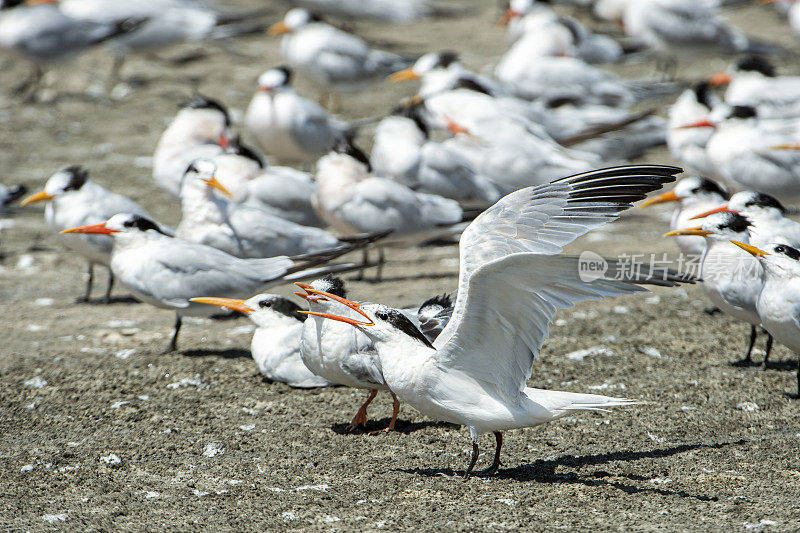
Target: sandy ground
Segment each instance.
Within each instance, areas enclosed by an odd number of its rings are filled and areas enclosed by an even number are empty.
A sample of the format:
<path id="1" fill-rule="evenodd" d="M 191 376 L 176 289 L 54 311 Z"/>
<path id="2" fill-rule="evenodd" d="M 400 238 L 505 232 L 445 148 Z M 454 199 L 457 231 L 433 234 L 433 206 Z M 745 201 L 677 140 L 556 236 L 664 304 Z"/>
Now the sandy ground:
<path id="1" fill-rule="evenodd" d="M 731 366 L 744 350 L 747 328 L 724 317 L 705 315 L 703 294 L 696 286 L 586 305 L 560 313 L 529 385 L 539 387 L 627 396 L 647 403 L 608 414 L 579 414 L 542 427 L 508 432 L 499 475 L 460 482 L 470 452 L 467 430 L 427 419 L 407 407 L 402 408 L 398 432 L 374 437 L 343 430 L 364 394 L 343 388 L 301 391 L 262 380 L 249 356 L 249 321 L 186 320 L 178 354 L 158 355 L 171 332 L 172 313 L 132 302 L 120 286 L 111 305 L 73 303 L 83 289 L 85 263 L 62 250 L 43 224 L 41 208 L 19 209 L 0 235 L 0 433 L 0 527 L 7 530 L 137 530 L 207 528 L 245 530 L 298 528 L 308 530 L 492 529 L 655 530 L 797 530 L 800 526 L 800 406 L 794 397 L 793 354 L 779 345 L 766 372 Z M 28 71 L 25 63 L 6 57 L 0 75 L 0 165 L 3 183 L 23 182 L 36 191 L 51 173 L 68 164 L 86 164 L 96 180 L 143 203 L 163 222 L 177 223 L 179 208 L 152 184 L 148 162 L 157 138 L 181 102 L 198 89 L 240 110 L 246 105 L 259 72 L 278 62 L 277 41 L 253 35 L 218 46 L 181 45 L 151 57 L 130 57 L 122 75 L 138 83 L 115 88 L 113 99 L 79 96 L 21 107 L 7 92 Z M 476 68 L 491 63 L 505 47 L 494 4 L 486 2 L 467 20 L 424 22 L 402 29 L 359 23 L 358 32 L 407 54 L 442 47 L 462 50 L 465 63 Z M 456 286 L 457 250 L 452 246 L 389 253 L 390 262 L 383 283 L 350 283 L 353 297 L 409 306 Z M 604 254 L 677 252 L 674 244 L 662 238 L 669 210 L 636 211 L 578 245 Z M 67 66 L 57 66 L 47 81 L 49 88 L 76 94 L 102 86 L 111 58 L 100 49 Z M 798 49 L 785 23 L 761 7 L 733 10 L 729 16 L 753 33 Z M 343 100 L 343 117 L 378 115 L 414 88 L 382 85 L 379 91 Z M 692 58 L 681 63 L 681 76 L 700 77 L 724 66 L 723 59 Z M 391 404 L 383 394 L 372 406 L 370 430 L 387 424 Z M 614 67 L 624 73 L 652 73 L 652 64 Z M 492 441 L 485 436 L 479 469 L 489 465 Z M 179 66 L 169 60 L 200 52 L 205 57 Z M 672 163 L 664 150 L 655 150 L 646 161 Z M 256 0 L 230 2 L 231 9 L 257 6 Z M 786 73 L 799 70 L 786 58 Z"/>

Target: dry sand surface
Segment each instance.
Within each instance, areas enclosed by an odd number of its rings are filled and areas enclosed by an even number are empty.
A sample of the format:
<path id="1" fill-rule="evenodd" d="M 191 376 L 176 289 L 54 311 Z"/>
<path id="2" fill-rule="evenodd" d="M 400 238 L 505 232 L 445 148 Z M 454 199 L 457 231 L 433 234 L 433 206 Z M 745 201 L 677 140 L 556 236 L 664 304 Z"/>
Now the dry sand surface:
<path id="1" fill-rule="evenodd" d="M 263 380 L 249 356 L 249 320 L 186 320 L 178 353 L 159 355 L 171 330 L 173 314 L 131 301 L 120 286 L 111 305 L 73 303 L 83 289 L 85 265 L 80 258 L 61 249 L 44 224 L 40 207 L 18 209 L 0 236 L 0 527 L 7 530 L 147 530 L 205 528 L 244 530 L 570 529 L 577 530 L 800 530 L 800 404 L 794 396 L 793 354 L 779 345 L 766 372 L 731 366 L 745 348 L 747 328 L 725 317 L 705 315 L 706 302 L 698 286 L 580 306 L 560 313 L 530 381 L 530 386 L 632 397 L 647 403 L 602 414 L 578 414 L 539 428 L 507 432 L 501 471 L 494 477 L 459 480 L 470 455 L 467 429 L 432 421 L 404 406 L 397 432 L 376 436 L 343 430 L 363 398 L 363 392 L 340 388 L 302 391 Z M 114 90 L 115 98 L 68 97 L 22 106 L 7 91 L 27 73 L 26 63 L 5 57 L 0 74 L 0 166 L 3 183 L 25 182 L 34 192 L 54 170 L 72 163 L 86 165 L 96 180 L 139 201 L 165 223 L 176 224 L 180 208 L 153 184 L 147 164 L 159 135 L 181 102 L 198 89 L 242 111 L 262 70 L 279 62 L 277 41 L 258 35 L 209 46 L 184 45 L 150 56 L 131 57 L 122 74 L 137 83 Z M 505 46 L 495 3 L 486 1 L 471 18 L 426 22 L 398 28 L 359 22 L 357 32 L 405 54 L 447 48 L 460 50 L 467 65 L 478 68 L 493 62 Z M 384 282 L 350 282 L 352 296 L 405 306 L 456 287 L 457 249 L 453 246 L 391 252 Z M 670 213 L 668 208 L 634 212 L 578 244 L 603 254 L 676 252 L 675 244 L 661 238 Z M 46 82 L 51 89 L 73 94 L 102 83 L 112 59 L 99 49 L 66 66 L 57 66 Z M 751 33 L 799 49 L 785 22 L 761 6 L 732 10 L 730 17 Z M 343 101 L 344 118 L 381 114 L 414 87 L 386 85 Z M 694 58 L 681 62 L 680 76 L 695 79 L 725 66 L 724 59 Z M 385 426 L 391 409 L 387 394 L 371 406 L 369 430 Z M 613 67 L 629 75 L 652 75 L 652 63 Z M 484 435 L 479 469 L 489 465 L 493 441 Z M 646 161 L 672 163 L 665 150 L 654 150 Z M 229 2 L 230 9 L 256 7 L 257 0 Z M 203 57 L 176 66 L 173 59 L 199 54 Z M 798 73 L 793 59 L 785 58 L 783 71 Z M 100 273 L 96 295 L 106 281 Z"/>

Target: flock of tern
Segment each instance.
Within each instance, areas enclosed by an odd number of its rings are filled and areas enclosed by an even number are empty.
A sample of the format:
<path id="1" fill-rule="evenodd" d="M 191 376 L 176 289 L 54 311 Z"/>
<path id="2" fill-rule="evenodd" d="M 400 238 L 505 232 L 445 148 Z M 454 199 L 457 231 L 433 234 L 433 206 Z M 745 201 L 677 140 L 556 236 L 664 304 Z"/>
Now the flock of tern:
<path id="1" fill-rule="evenodd" d="M 780 76 L 769 57 L 789 51 L 751 37 L 728 22 L 718 0 L 577 0 L 609 34 L 600 32 L 540 0 L 512 0 L 504 17 L 509 47 L 492 68 L 471 71 L 454 51 L 430 51 L 410 57 L 385 51 L 326 19 L 408 24 L 425 17 L 472 16 L 468 8 L 441 6 L 427 0 L 283 0 L 289 10 L 276 22 L 270 9 L 234 14 L 195 0 L 3 0 L 0 4 L 0 48 L 29 59 L 36 68 L 25 89 L 35 98 L 45 64 L 68 60 L 93 47 L 106 46 L 120 59 L 140 49 L 159 49 L 178 42 L 224 40 L 250 32 L 279 37 L 284 65 L 268 68 L 254 82 L 255 93 L 238 125 L 223 102 L 200 94 L 182 106 L 154 147 L 152 178 L 182 212 L 176 229 L 157 222 L 142 206 L 92 180 L 84 167 L 72 164 L 55 172 L 23 205 L 45 202 L 45 221 L 65 247 L 87 259 L 89 272 L 84 302 L 90 299 L 95 264 L 110 269 L 107 302 L 115 280 L 145 304 L 174 311 L 177 319 L 167 351 L 175 351 L 183 316 L 243 312 L 257 325 L 250 350 L 262 374 L 295 387 L 347 386 L 368 391 L 349 428 L 367 423 L 367 407 L 379 391 L 388 391 L 395 403 L 388 431 L 394 428 L 401 404 L 409 404 L 423 415 L 469 427 L 473 450 L 464 478 L 469 477 L 478 458 L 478 437 L 487 431 L 496 437 L 496 453 L 487 473 L 498 471 L 504 431 L 542 424 L 580 410 L 596 411 L 636 403 L 630 399 L 529 388 L 526 384 L 556 312 L 581 302 L 646 291 L 646 287 L 699 282 L 714 307 L 751 327 L 749 346 L 742 364 L 749 364 L 759 328 L 768 334 L 765 365 L 774 339 L 800 354 L 800 224 L 790 219 L 782 201 L 800 193 L 800 77 Z M 699 259 L 697 276 L 675 270 L 626 270 L 619 260 L 608 259 L 606 272 L 586 280 L 578 258 L 562 254 L 567 244 L 608 223 L 684 172 L 675 166 L 628 163 L 661 143 L 691 174 L 641 205 L 676 202 L 669 233 L 683 253 Z M 349 299 L 341 274 L 384 264 L 383 246 L 411 246 L 447 239 L 459 241 L 458 289 L 407 309 Z M 686 53 L 727 54 L 729 69 L 691 82 L 661 77 L 626 79 L 606 70 L 603 64 L 654 59 L 669 73 Z M 339 99 L 378 89 L 386 82 L 420 82 L 416 92 L 380 117 L 347 122 L 331 113 Z M 308 307 L 262 290 L 294 282 Z M 0 187 L 0 210 L 26 194 L 23 186 Z M 666 119 L 640 109 L 658 98 L 674 101 Z M 772 1 L 797 30 L 797 3 Z M 294 89 L 293 80 L 302 78 L 318 90 L 320 103 Z M 371 132 L 369 156 L 357 146 Z M 364 259 L 350 263 L 344 256 L 359 249 Z M 378 249 L 378 263 L 369 262 L 368 250 Z"/>

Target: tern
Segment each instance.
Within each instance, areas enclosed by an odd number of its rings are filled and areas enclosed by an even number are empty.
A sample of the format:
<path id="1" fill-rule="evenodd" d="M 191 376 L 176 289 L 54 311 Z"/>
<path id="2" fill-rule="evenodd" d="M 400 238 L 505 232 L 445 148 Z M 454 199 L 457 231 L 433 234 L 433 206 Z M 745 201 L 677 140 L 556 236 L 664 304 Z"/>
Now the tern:
<path id="1" fill-rule="evenodd" d="M 405 0 L 399 2 L 395 0 L 282 0 L 286 3 L 305 8 L 324 15 L 328 15 L 350 21 L 354 19 L 367 19 L 396 24 L 405 24 L 438 14 L 446 14 L 446 12 L 431 5 L 430 0 Z"/>
<path id="2" fill-rule="evenodd" d="M 773 243 L 761 249 L 743 242 L 731 241 L 736 245 L 756 257 L 763 268 L 764 274 L 763 286 L 758 296 L 757 309 L 763 327 L 779 342 L 787 346 L 799 356 L 797 370 L 798 398 L 800 398 L 800 318 L 800 250 L 785 244 Z"/>
<path id="3" fill-rule="evenodd" d="M 230 134 L 231 120 L 226 107 L 218 101 L 203 96 L 199 96 L 185 104 L 160 137 L 155 150 L 153 161 L 153 176 L 157 185 L 176 197 L 180 196 L 182 178 L 190 163 L 199 158 L 212 158 L 223 153 L 225 148 L 230 144 Z"/>
<path id="4" fill-rule="evenodd" d="M 326 111 L 315 102 L 298 95 L 291 86 L 292 69 L 282 66 L 265 71 L 258 79 L 258 88 L 247 109 L 244 120 L 245 127 L 258 146 L 268 155 L 284 162 L 305 162 L 315 160 L 331 150 L 336 143 L 350 134 L 348 125 L 328 115 Z"/>
<path id="5" fill-rule="evenodd" d="M 61 232 L 113 236 L 110 268 L 117 279 L 133 292 L 138 299 L 156 307 L 176 311 L 176 320 L 173 333 L 166 352 L 175 351 L 183 316 L 209 316 L 214 313 L 210 306 L 189 301 L 194 297 L 205 295 L 215 297 L 248 296 L 261 289 L 278 284 L 305 278 L 320 270 L 308 269 L 353 250 L 349 245 L 323 254 L 294 258 L 285 256 L 257 259 L 241 259 L 212 247 L 169 236 L 159 225 L 143 215 L 118 213 L 103 223 L 67 229 Z"/>
<path id="6" fill-rule="evenodd" d="M 800 247 L 800 224 L 786 216 L 787 210 L 776 198 L 767 194 L 755 191 L 740 191 L 731 196 L 727 203 L 715 209 L 698 214 L 692 218 L 697 219 L 705 217 L 717 212 L 727 211 L 743 215 L 751 222 L 749 230 L 750 237 L 749 244 L 760 247 L 776 242 L 784 243 L 794 247 Z"/>
<path id="7" fill-rule="evenodd" d="M 670 224 L 670 231 L 682 230 L 696 225 L 693 221 L 697 216 L 724 205 L 730 196 L 729 192 L 715 181 L 699 176 L 691 176 L 679 180 L 672 190 L 661 194 L 647 200 L 639 206 L 643 208 L 656 204 L 677 202 L 678 206 L 673 212 Z M 687 235 L 679 235 L 675 240 L 683 253 L 700 258 L 705 250 L 705 240 L 697 236 Z"/>
<path id="8" fill-rule="evenodd" d="M 27 193 L 27 187 L 21 184 L 9 186 L 0 183 L 0 213 L 5 213 L 10 205 Z"/>
<path id="9" fill-rule="evenodd" d="M 46 201 L 45 220 L 64 246 L 84 257 L 88 263 L 88 277 L 85 294 L 81 301 L 89 303 L 94 276 L 94 265 L 98 264 L 109 268 L 109 276 L 104 301 L 109 302 L 115 276 L 110 266 L 113 241 L 106 235 L 62 235 L 62 230 L 80 226 L 98 224 L 107 220 L 117 213 L 129 213 L 149 217 L 146 210 L 131 199 L 106 189 L 89 178 L 89 171 L 79 166 L 69 166 L 53 174 L 47 181 L 43 190 L 24 199 L 21 205 L 26 205 Z M 162 226 L 161 231 L 170 231 Z"/>
<path id="10" fill-rule="evenodd" d="M 300 351 L 303 326 L 307 316 L 299 313 L 300 307 L 292 301 L 277 295 L 262 293 L 245 300 L 239 299 L 207 297 L 191 298 L 191 301 L 220 307 L 243 313 L 256 325 L 251 344 L 251 353 L 260 373 L 272 381 L 282 382 L 296 388 L 312 388 L 329 386 L 331 382 L 312 373 L 302 361 Z"/>
<path id="11" fill-rule="evenodd" d="M 576 258 L 561 257 L 562 248 L 580 236 L 611 221 L 646 194 L 673 180 L 680 168 L 644 165 L 606 169 L 568 177 L 542 186 L 526 188 L 505 197 L 475 219 L 461 236 L 459 287 L 452 319 L 432 345 L 403 313 L 377 304 L 362 305 L 333 295 L 325 296 L 352 308 L 348 316 L 312 311 L 308 314 L 351 324 L 373 341 L 384 380 L 393 393 L 425 415 L 469 427 L 473 450 L 464 478 L 468 479 L 479 456 L 478 439 L 483 432 L 495 433 L 496 451 L 490 474 L 499 468 L 503 431 L 542 424 L 581 410 L 597 410 L 634 403 L 629 399 L 526 388 L 526 384 L 557 309 L 570 308 L 577 302 L 645 291 L 636 279 L 611 279 L 603 276 L 585 281 L 580 278 Z M 676 282 L 666 278 L 660 284 L 671 285 Z"/>
<path id="12" fill-rule="evenodd" d="M 434 194 L 461 201 L 470 201 L 490 204 L 499 199 L 499 192 L 490 180 L 476 172 L 469 161 L 454 144 L 452 139 L 441 142 L 429 139 L 429 129 L 421 115 L 420 106 L 402 106 L 379 123 L 375 132 L 370 161 L 376 175 L 390 177 L 416 191 Z"/>
<path id="13" fill-rule="evenodd" d="M 397 55 L 373 49 L 361 38 L 338 29 L 323 22 L 320 17 L 302 8 L 296 8 L 288 11 L 282 21 L 270 27 L 270 34 L 275 35 L 285 34 L 281 43 L 281 53 L 284 60 L 296 71 L 312 80 L 326 92 L 347 93 L 358 92 L 396 71 L 406 67 L 408 63 Z"/>
<path id="14" fill-rule="evenodd" d="M 484 88 L 485 92 L 493 96 L 509 95 L 509 91 L 504 85 L 490 77 L 475 73 L 467 69 L 459 60 L 458 53 L 451 51 L 425 53 L 417 59 L 414 64 L 389 76 L 390 80 L 394 83 L 416 80 L 421 80 L 421 85 L 418 91 L 418 95 L 424 98 L 444 91 L 453 89 L 460 85 L 469 85 Z"/>
<path id="15" fill-rule="evenodd" d="M 765 57 L 756 55 L 750 55 L 735 62 L 725 71 L 718 72 L 709 78 L 709 83 L 715 87 L 728 85 L 724 96 L 726 104 L 733 106 L 750 106 L 758 109 L 759 116 L 770 118 L 778 118 L 790 116 L 798 116 L 800 112 L 800 76 L 778 76 L 775 66 Z"/>
<path id="16" fill-rule="evenodd" d="M 714 133 L 713 128 L 685 128 L 684 126 L 702 121 L 710 120 L 715 109 L 719 114 L 724 108 L 721 98 L 715 95 L 709 83 L 705 82 L 700 82 L 685 90 L 670 108 L 667 135 L 667 145 L 673 157 L 682 164 L 704 175 L 712 175 L 714 171 L 708 158 L 706 147 L 708 141 Z"/>
<path id="17" fill-rule="evenodd" d="M 671 231 L 665 236 L 701 236 L 706 242 L 706 249 L 703 255 L 700 270 L 704 292 L 716 307 L 737 320 L 750 324 L 751 328 L 749 344 L 744 358 L 735 364 L 742 365 L 752 365 L 752 350 L 757 337 L 757 327 L 762 324 L 755 306 L 762 284 L 762 270 L 757 261 L 730 244 L 731 240 L 749 242 L 749 229 L 751 225 L 748 219 L 738 214 L 720 212 L 708 216 L 703 222 L 702 226 Z M 768 338 L 764 364 L 766 364 L 773 341 Z"/>

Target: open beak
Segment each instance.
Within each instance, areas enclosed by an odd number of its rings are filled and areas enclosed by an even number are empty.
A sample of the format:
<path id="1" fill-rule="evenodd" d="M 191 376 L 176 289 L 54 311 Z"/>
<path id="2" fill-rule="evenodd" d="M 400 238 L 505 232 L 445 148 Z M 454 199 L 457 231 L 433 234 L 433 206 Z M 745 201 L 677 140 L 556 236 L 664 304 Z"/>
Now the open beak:
<path id="1" fill-rule="evenodd" d="M 388 77 L 391 82 L 394 83 L 408 81 L 418 80 L 422 77 L 418 74 L 411 67 L 399 71 L 392 74 Z"/>
<path id="2" fill-rule="evenodd" d="M 766 256 L 770 254 L 754 246 L 737 241 L 731 240 L 730 242 L 746 251 L 756 257 L 762 257 Z"/>
<path id="3" fill-rule="evenodd" d="M 213 305 L 223 308 L 241 312 L 242 313 L 249 314 L 255 311 L 244 304 L 245 300 L 213 297 L 199 297 L 197 298 L 191 298 L 190 301 L 204 304 Z"/>
<path id="4" fill-rule="evenodd" d="M 729 209 L 727 205 L 725 205 L 702 213 L 701 213 L 690 218 L 692 220 L 704 218 L 716 213 L 724 212 L 728 212 L 738 214 L 740 213 L 738 211 Z"/>
<path id="5" fill-rule="evenodd" d="M 521 16 L 521 13 L 510 8 L 509 7 L 498 22 L 499 25 L 504 27 L 508 26 L 511 21 L 516 18 Z"/>
<path id="6" fill-rule="evenodd" d="M 320 313 L 308 311 L 299 311 L 302 313 L 340 321 L 356 326 L 374 326 L 374 323 L 367 314 L 360 309 L 361 305 L 355 302 L 326 292 L 317 290 L 309 287 L 306 291 L 311 295 L 319 295 L 331 300 L 336 301 L 352 309 L 364 317 L 369 322 L 362 322 L 349 318 L 327 313 Z"/>
<path id="7" fill-rule="evenodd" d="M 287 24 L 283 21 L 282 21 L 272 25 L 268 29 L 268 35 L 275 36 L 284 34 L 292 32 Z"/>
<path id="8" fill-rule="evenodd" d="M 800 150 L 800 143 L 788 143 L 786 144 L 778 145 L 770 147 L 771 150 Z"/>
<path id="9" fill-rule="evenodd" d="M 718 87 L 730 84 L 732 80 L 732 76 L 726 72 L 718 72 L 710 77 L 708 81 L 712 87 Z"/>
<path id="10" fill-rule="evenodd" d="M 110 235 L 118 232 L 118 230 L 113 230 L 106 227 L 105 223 L 94 225 L 89 225 L 81 226 L 64 230 L 59 233 L 66 234 L 71 233 L 94 234 L 99 234 Z"/>
<path id="11" fill-rule="evenodd" d="M 671 191 L 665 192 L 649 199 L 648 199 L 640 205 L 641 209 L 647 207 L 651 205 L 670 202 L 677 202 L 681 200 L 672 189 Z"/>
<path id="12" fill-rule="evenodd" d="M 208 186 L 217 189 L 230 198 L 233 198 L 233 195 L 214 177 L 210 178 L 212 179 L 204 180 Z"/>
<path id="13" fill-rule="evenodd" d="M 665 234 L 664 233 L 664 237 L 685 236 L 706 236 L 714 233 L 715 232 L 701 229 L 703 228 L 699 226 L 697 227 L 671 231 Z"/>
<path id="14" fill-rule="evenodd" d="M 23 206 L 43 201 L 51 200 L 55 197 L 44 191 L 42 191 L 29 196 L 21 201 L 20 205 Z"/>
<path id="15" fill-rule="evenodd" d="M 310 302 L 315 303 L 319 302 L 320 298 L 313 297 L 309 291 L 313 290 L 312 286 L 308 284 L 300 282 L 296 282 L 293 284 L 306 291 L 305 293 L 299 292 L 294 292 L 295 295 Z"/>
<path id="16" fill-rule="evenodd" d="M 696 122 L 677 127 L 676 129 L 704 128 L 717 128 L 716 124 L 707 119 L 705 119 Z"/>
<path id="17" fill-rule="evenodd" d="M 470 134 L 469 130 L 457 123 L 452 120 L 448 117 L 445 117 L 446 122 L 448 131 L 450 131 L 453 135 L 462 134 Z"/>

